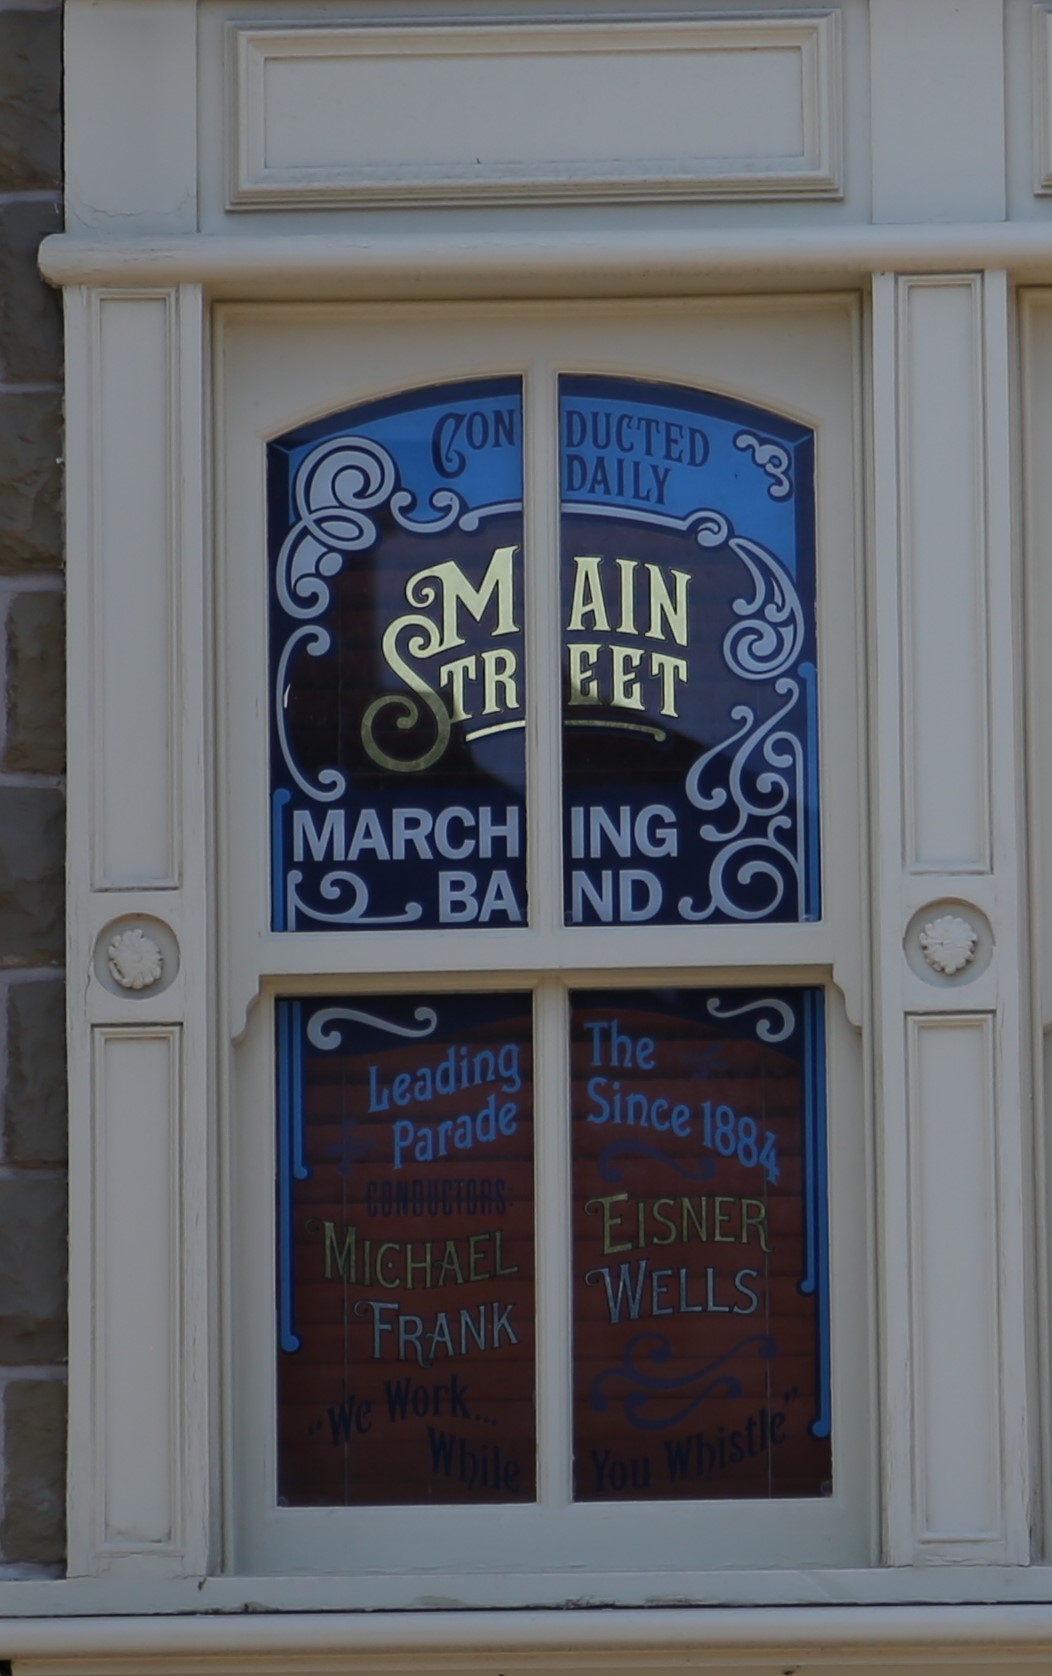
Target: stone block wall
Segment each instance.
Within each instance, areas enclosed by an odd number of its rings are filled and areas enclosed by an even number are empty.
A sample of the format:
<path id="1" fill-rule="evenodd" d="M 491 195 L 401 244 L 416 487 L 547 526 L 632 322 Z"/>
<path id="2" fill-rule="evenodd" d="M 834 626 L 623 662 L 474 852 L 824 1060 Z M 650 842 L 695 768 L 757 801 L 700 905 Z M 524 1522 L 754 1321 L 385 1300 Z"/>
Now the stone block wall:
<path id="1" fill-rule="evenodd" d="M 64 651 L 61 467 L 62 442 L 61 317 L 58 298 L 39 280 L 35 253 L 42 236 L 61 227 L 61 8 L 47 0 L 0 0 L 0 676 L 4 697 L 0 712 L 0 1577 L 60 1574 L 64 1550 L 64 1465 L 67 1247 L 65 1178 L 66 1126 L 63 959 Z"/>

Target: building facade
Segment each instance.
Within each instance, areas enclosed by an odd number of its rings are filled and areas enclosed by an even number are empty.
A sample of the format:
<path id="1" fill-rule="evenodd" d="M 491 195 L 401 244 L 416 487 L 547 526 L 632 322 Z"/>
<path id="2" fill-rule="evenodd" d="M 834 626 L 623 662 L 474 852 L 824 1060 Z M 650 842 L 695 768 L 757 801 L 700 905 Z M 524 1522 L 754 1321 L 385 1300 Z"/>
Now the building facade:
<path id="1" fill-rule="evenodd" d="M 1052 8 L 1026 0 L 844 0 L 830 6 L 387 4 L 227 0 L 66 0 L 65 231 L 43 239 L 38 262 L 64 306 L 68 633 L 69 1400 L 66 1551 L 55 1510 L 62 1366 L 56 824 L 58 817 L 55 308 L 28 265 L 56 201 L 56 157 L 28 140 L 24 110 L 54 105 L 55 13 L 11 12 L 8 250 L 1 395 L 9 421 L 6 799 L 11 799 L 5 1189 L 12 1203 L 2 1543 L 6 1652 L 18 1670 L 367 1669 L 423 1659 L 484 1670 L 1047 1662 L 1052 1613 L 1045 1042 L 1052 950 L 1049 540 L 1052 536 Z"/>

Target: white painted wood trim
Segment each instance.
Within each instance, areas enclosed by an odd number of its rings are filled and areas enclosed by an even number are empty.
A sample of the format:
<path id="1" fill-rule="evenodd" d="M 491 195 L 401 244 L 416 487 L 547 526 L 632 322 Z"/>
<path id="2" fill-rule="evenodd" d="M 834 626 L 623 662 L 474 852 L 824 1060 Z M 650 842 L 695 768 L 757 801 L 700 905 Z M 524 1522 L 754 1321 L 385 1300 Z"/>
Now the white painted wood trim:
<path id="1" fill-rule="evenodd" d="M 71 1197 L 69 1564 L 72 1574 L 185 1576 L 206 1570 L 210 1548 L 209 1347 L 211 1316 L 209 1204 L 211 959 L 208 924 L 209 860 L 206 733 L 207 623 L 203 512 L 203 309 L 200 291 L 186 287 L 137 293 L 72 291 L 67 297 L 68 583 L 70 617 L 83 631 L 71 636 L 69 667 L 70 767 L 68 796 Z M 161 975 L 138 988 L 122 988 L 108 964 L 113 938 L 128 931 L 142 933 L 161 954 Z M 118 754 L 101 746 L 119 719 Z"/>
<path id="2" fill-rule="evenodd" d="M 839 15 L 832 10 L 804 15 L 586 23 L 350 25 L 293 29 L 229 25 L 228 88 L 231 171 L 227 207 L 238 210 L 466 202 L 502 203 L 840 196 L 841 182 Z M 630 68 L 631 101 L 604 85 Z M 754 88 L 766 69 L 764 108 L 756 107 Z M 475 155 L 489 143 L 493 155 Z"/>
<path id="3" fill-rule="evenodd" d="M 1042 196 L 1052 193 L 1052 6 L 1036 4 L 1033 9 L 1032 91 L 1033 111 L 1034 193 Z"/>
<path id="4" fill-rule="evenodd" d="M 65 203 L 66 227 L 105 232 L 117 224 L 129 231 L 191 233 L 197 222 L 198 157 L 197 0 L 109 0 L 102 6 L 91 0 L 69 0 L 63 11 L 66 76 L 64 87 Z M 106 109 L 107 121 L 99 121 L 99 109 Z"/>
<path id="5" fill-rule="evenodd" d="M 877 1059 L 881 1067 L 879 1232 L 884 1356 L 884 1501 L 886 1558 L 894 1565 L 957 1560 L 1024 1563 L 1030 1558 L 1025 1269 L 1026 1024 L 1022 996 L 1021 739 L 1009 478 L 1008 296 L 1004 275 L 940 274 L 920 278 L 883 275 L 876 280 L 874 316 L 875 529 L 873 579 L 877 760 L 875 854 L 876 861 Z M 947 708 L 940 690 L 916 674 L 934 636 L 946 653 L 933 603 L 940 589 L 972 592 L 960 621 L 963 678 L 978 681 L 989 716 L 978 729 L 967 704 Z M 927 967 L 918 938 L 923 924 L 957 916 L 976 927 L 982 952 L 971 969 L 948 975 Z M 966 780 L 975 817 L 958 846 L 933 812 L 928 842 L 918 843 L 917 804 L 934 795 L 956 796 L 944 773 Z M 964 1327 L 976 1378 L 961 1380 L 949 1405 L 932 1355 L 945 1359 L 963 1291 L 971 1302 Z M 931 741 L 920 769 L 912 740 Z M 970 1208 L 958 1216 L 958 1189 Z M 953 679 L 952 637 L 946 679 Z"/>
<path id="6" fill-rule="evenodd" d="M 54 1676 L 81 1671 L 97 1676 L 100 1659 L 133 1660 L 136 1676 L 167 1676 L 184 1668 L 242 1676 L 245 1657 L 287 1660 L 291 1654 L 310 1658 L 310 1672 L 375 1671 L 378 1654 L 428 1662 L 428 1668 L 444 1671 L 536 1670 L 538 1655 L 558 1659 L 558 1670 L 639 1670 L 650 1658 L 661 1669 L 744 1669 L 802 1660 L 821 1669 L 872 1671 L 903 1666 L 944 1672 L 961 1667 L 1045 1671 L 1052 1630 L 1052 1607 L 1040 1604 L 847 1606 L 829 1603 L 746 1612 L 730 1608 L 622 1611 L 535 1612 L 287 1613 L 58 1618 L 4 1622 L 4 1648 L 19 1662 L 17 1668 Z M 269 1662 L 256 1668 L 288 1670 Z"/>
<path id="7" fill-rule="evenodd" d="M 999 220 L 1006 214 L 1005 51 L 1005 5 L 982 0 L 867 0 L 869 27 L 871 209 L 875 223 L 926 223 Z M 1010 96 L 1019 99 L 1022 91 L 1013 85 Z"/>
<path id="8" fill-rule="evenodd" d="M 318 1614 L 319 1632 L 342 1623 L 350 1646 L 378 1646 L 356 1636 L 356 1626 L 375 1626 L 397 1651 L 404 1624 L 433 1625 L 432 1639 L 453 1620 L 471 1618 L 482 1626 L 522 1623 L 521 1633 L 509 1632 L 512 1646 L 528 1647 L 528 1626 L 548 1620 L 552 1642 L 561 1645 L 558 1627 L 589 1617 L 592 1606 L 569 1611 L 558 1605 L 566 1587 L 539 1589 L 531 1610 L 518 1612 L 498 1596 L 499 1578 L 485 1610 L 467 1613 L 450 1608 L 404 1612 L 387 1581 L 373 1584 L 352 1599 L 346 1577 L 219 1575 L 162 1578 L 125 1575 L 0 1581 L 5 1649 L 10 1643 L 9 1626 L 28 1619 L 93 1621 L 108 1613 L 142 1623 L 156 1615 L 174 1623 L 282 1626 L 299 1614 Z M 816 1643 L 822 1647 L 820 1623 L 837 1613 L 865 1628 L 906 1609 L 921 1627 L 928 1613 L 946 1627 L 949 1611 L 958 1615 L 961 1648 L 970 1647 L 969 1615 L 989 1609 L 1012 1635 L 1017 1617 L 1025 1623 L 1028 1611 L 1052 1608 L 1052 1568 L 1045 1566 L 962 1565 L 709 1572 L 688 1577 L 698 1596 L 696 1606 L 676 1608 L 674 1618 L 692 1625 L 690 1645 L 703 1649 L 709 1623 L 723 1613 L 741 1622 L 743 1641 L 749 1624 L 784 1616 L 788 1646 L 797 1645 L 788 1626 L 811 1615 Z M 658 1651 L 666 1633 L 662 1607 L 685 1574 L 675 1574 L 655 1606 L 616 1609 L 615 1625 L 651 1625 L 646 1645 Z M 603 1598 L 607 1578 L 591 1573 L 580 1578 L 594 1601 Z M 444 1590 L 450 1578 L 442 1572 L 434 1574 L 435 1587 Z M 601 1608 L 609 1635 L 611 1609 Z M 1037 1633 L 1021 1638 L 1041 1647 Z M 671 1636 L 665 1648 L 687 1644 Z M 884 1645 L 874 1630 L 869 1643 Z M 1047 1670 L 1047 1633 L 1042 1655 Z"/>
<path id="9" fill-rule="evenodd" d="M 312 232 L 293 238 L 284 233 L 204 234 L 170 237 L 51 235 L 40 246 L 39 261 L 44 277 L 56 285 L 160 286 L 178 283 L 202 284 L 214 298 L 396 300 L 698 294 L 708 291 L 789 289 L 794 287 L 861 285 L 873 273 L 1005 269 L 1022 281 L 1052 280 L 1052 229 L 1044 221 L 940 225 L 848 225 L 833 227 L 665 228 L 594 231 L 482 230 L 478 234 L 402 232 L 397 235 Z"/>
<path id="10" fill-rule="evenodd" d="M 858 816 L 861 684 L 857 643 L 861 437 L 853 381 L 859 370 L 859 311 L 853 296 L 700 304 L 394 309 L 235 307 L 218 311 L 216 328 L 217 548 L 221 553 L 219 716 L 222 724 L 220 897 L 226 922 L 223 996 L 237 1048 L 230 1061 L 224 1223 L 230 1229 L 226 1289 L 240 1300 L 227 1345 L 228 1568 L 340 1570 L 344 1604 L 422 1605 L 437 1597 L 481 1607 L 571 1600 L 724 1599 L 730 1565 L 778 1567 L 803 1553 L 826 1564 L 875 1558 L 870 1360 L 862 1098 L 857 1039 L 829 995 L 830 1154 L 833 1280 L 836 1495 L 795 1506 L 665 1507 L 641 1542 L 642 1512 L 623 1536 L 603 1508 L 558 1505 L 569 1478 L 566 1461 L 549 1463 L 549 1503 L 504 1513 L 497 1551 L 481 1520 L 457 1508 L 355 1510 L 274 1508 L 274 1311 L 261 1279 L 274 1273 L 273 1229 L 257 1212 L 274 1189 L 273 1126 L 260 1123 L 274 1090 L 271 1002 L 275 994 L 419 989 L 422 971 L 439 971 L 443 988 L 531 987 L 547 973 L 559 984 L 616 972 L 663 984 L 676 964 L 695 982 L 827 982 L 838 959 L 858 997 L 862 902 Z M 259 904 L 266 899 L 266 678 L 259 654 L 265 618 L 263 441 L 296 421 L 392 390 L 406 376 L 422 381 L 503 367 L 509 362 L 542 382 L 557 364 L 694 381 L 804 417 L 817 426 L 821 701 L 826 851 L 823 925 L 579 929 L 562 927 L 560 868 L 550 832 L 529 832 L 540 851 L 530 890 L 538 924 L 511 932 L 259 934 Z M 541 1422 L 567 1434 L 567 1385 L 554 1389 L 556 1368 L 566 1360 L 566 1267 L 548 1233 L 565 1185 L 565 1130 L 538 1144 L 547 1260 L 539 1282 L 563 1307 L 546 1325 Z M 565 1107 L 565 1037 L 557 1025 L 562 997 L 542 994 L 539 1007 L 550 1050 L 539 1047 L 538 1110 L 556 1114 Z M 528 580 L 529 631 L 556 654 L 557 573 Z M 527 506 L 535 552 L 557 553 L 551 471 L 545 472 Z M 530 744 L 529 785 L 558 767 L 558 709 Z M 552 461 L 556 439 L 554 403 L 527 433 L 531 459 Z M 764 1569 L 763 1598 L 777 1598 L 788 1580 Z M 533 677 L 557 693 L 555 662 Z M 447 1555 L 441 1588 L 432 1570 L 437 1547 Z M 734 1586 L 747 1598 L 758 1583 L 741 1572 Z M 706 1563 L 727 1567 L 716 1580 L 699 1571 Z"/>

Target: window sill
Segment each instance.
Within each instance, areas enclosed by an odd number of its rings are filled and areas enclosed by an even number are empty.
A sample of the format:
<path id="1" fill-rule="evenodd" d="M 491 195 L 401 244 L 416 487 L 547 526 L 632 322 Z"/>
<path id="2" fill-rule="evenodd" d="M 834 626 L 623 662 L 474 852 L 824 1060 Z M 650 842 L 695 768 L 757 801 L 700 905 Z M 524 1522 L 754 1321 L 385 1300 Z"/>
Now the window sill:
<path id="1" fill-rule="evenodd" d="M 1052 1637 L 1052 1567 L 967 1567 L 707 1574 L 693 1578 L 694 1604 L 674 1605 L 673 1578 L 652 1606 L 595 1606 L 598 1589 L 578 1608 L 463 1610 L 441 1604 L 443 1579 L 433 1577 L 417 1611 L 383 1609 L 384 1581 L 301 1578 L 176 1580 L 80 1579 L 0 1583 L 0 1659 L 63 1661 L 62 1670 L 83 1662 L 138 1654 L 137 1676 L 149 1676 L 140 1656 L 164 1660 L 164 1670 L 179 1670 L 179 1660 L 212 1657 L 218 1670 L 249 1655 L 330 1655 L 342 1668 L 369 1667 L 377 1654 L 426 1655 L 431 1666 L 447 1657 L 463 1670 L 465 1655 L 504 1667 L 522 1657 L 558 1651 L 563 1666 L 609 1670 L 614 1648 L 641 1669 L 649 1652 L 666 1669 L 713 1660 L 747 1664 L 761 1658 L 813 1660 L 872 1650 L 884 1665 L 967 1650 L 969 1662 L 990 1656 L 1046 1660 Z M 347 1611 L 348 1595 L 369 1595 L 372 1608 Z"/>

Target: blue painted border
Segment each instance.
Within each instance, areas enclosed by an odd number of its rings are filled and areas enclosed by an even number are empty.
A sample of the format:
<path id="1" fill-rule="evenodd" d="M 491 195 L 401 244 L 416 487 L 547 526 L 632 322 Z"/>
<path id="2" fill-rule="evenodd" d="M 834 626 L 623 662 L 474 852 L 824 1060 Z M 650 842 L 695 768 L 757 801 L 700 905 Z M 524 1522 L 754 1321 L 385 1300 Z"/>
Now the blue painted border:
<path id="1" fill-rule="evenodd" d="M 295 1330 L 292 1302 L 294 1269 L 292 1216 L 292 1179 L 306 1179 L 310 1174 L 303 1157 L 302 1002 L 278 999 L 275 1006 L 276 1028 L 278 1102 L 278 1146 L 277 1169 L 278 1217 L 278 1305 L 280 1350 L 291 1353 L 300 1350 L 301 1340 Z"/>
<path id="2" fill-rule="evenodd" d="M 831 1431 L 831 1367 L 829 1301 L 829 1271 L 825 995 L 820 989 L 806 989 L 803 994 L 804 1030 L 804 1175 L 806 1234 L 805 1276 L 799 1288 L 802 1293 L 815 1296 L 816 1308 L 818 1412 L 809 1429 L 816 1438 L 829 1438 Z"/>
<path id="3" fill-rule="evenodd" d="M 271 890 L 272 928 L 275 932 L 288 930 L 286 918 L 284 850 L 284 809 L 292 800 L 292 792 L 284 787 L 274 791 L 272 798 L 271 825 L 272 885 Z"/>
<path id="4" fill-rule="evenodd" d="M 806 661 L 799 664 L 799 673 L 804 684 L 806 709 L 806 744 L 807 758 L 805 769 L 804 807 L 801 813 L 804 838 L 804 895 L 802 919 L 811 920 L 821 918 L 821 842 L 819 760 L 819 728 L 817 670 L 814 663 Z"/>

